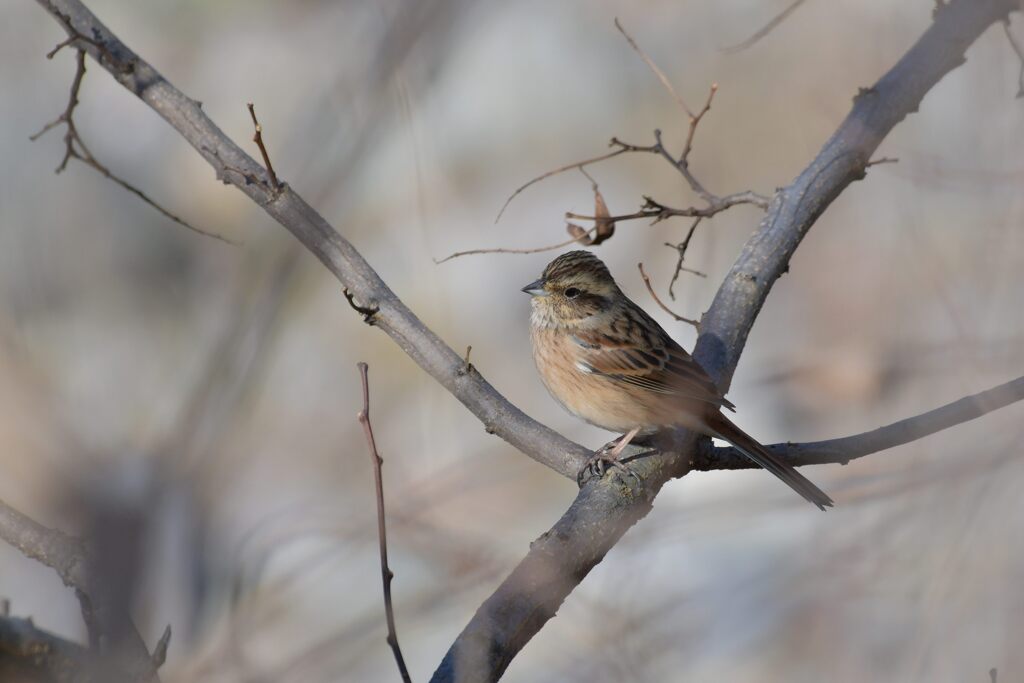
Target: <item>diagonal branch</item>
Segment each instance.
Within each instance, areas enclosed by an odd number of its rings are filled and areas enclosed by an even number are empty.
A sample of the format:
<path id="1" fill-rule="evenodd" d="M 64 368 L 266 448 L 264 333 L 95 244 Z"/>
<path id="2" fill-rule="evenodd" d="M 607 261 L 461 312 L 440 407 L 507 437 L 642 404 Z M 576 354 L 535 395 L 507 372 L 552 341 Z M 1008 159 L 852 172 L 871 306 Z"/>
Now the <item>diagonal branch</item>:
<path id="1" fill-rule="evenodd" d="M 852 460 L 918 440 L 938 432 L 974 419 L 1024 399 L 1024 376 L 990 389 L 965 397 L 936 409 L 860 434 L 823 441 L 806 443 L 783 443 L 766 446 L 769 450 L 796 466 L 831 463 L 846 464 Z M 693 470 L 745 469 L 757 466 L 733 447 L 708 448 L 697 457 L 692 465 Z"/>
<path id="2" fill-rule="evenodd" d="M 353 246 L 287 184 L 274 190 L 269 182 L 252 180 L 270 177 L 260 165 L 219 129 L 196 102 L 177 89 L 149 64 L 120 41 L 78 0 L 38 0 L 39 4 L 70 31 L 94 38 L 79 45 L 122 85 L 146 103 L 185 138 L 215 170 L 217 178 L 238 188 L 290 232 L 326 266 L 329 270 L 361 305 L 374 312 L 372 324 L 389 335 L 406 353 L 480 419 L 489 433 L 494 433 L 534 459 L 568 477 L 573 477 L 591 452 L 532 419 L 496 391 L 478 372 L 464 373 L 462 356 L 446 344 L 408 309 Z"/>
<path id="3" fill-rule="evenodd" d="M 775 281 L 787 270 L 791 256 L 816 220 L 848 185 L 863 178 L 872 155 L 889 132 L 908 115 L 917 111 L 924 96 L 943 76 L 965 62 L 965 50 L 988 28 L 1021 6 L 1016 0 L 953 0 L 937 13 L 931 25 L 901 59 L 874 85 L 860 90 L 849 113 L 815 158 L 792 183 L 776 192 L 757 230 L 747 242 L 716 295 L 706 316 L 702 320 L 702 333 L 693 354 L 724 390 L 728 387 L 751 328 Z"/>

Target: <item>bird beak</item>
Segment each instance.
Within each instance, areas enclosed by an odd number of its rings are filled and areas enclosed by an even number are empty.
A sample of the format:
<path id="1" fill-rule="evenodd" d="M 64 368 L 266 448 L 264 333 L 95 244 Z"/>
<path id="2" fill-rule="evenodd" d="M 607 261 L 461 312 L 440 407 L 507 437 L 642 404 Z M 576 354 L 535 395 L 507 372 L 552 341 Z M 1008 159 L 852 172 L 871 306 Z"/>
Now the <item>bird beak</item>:
<path id="1" fill-rule="evenodd" d="M 544 288 L 544 279 L 540 278 L 522 288 L 522 292 L 529 294 L 533 297 L 546 296 L 547 292 Z"/>

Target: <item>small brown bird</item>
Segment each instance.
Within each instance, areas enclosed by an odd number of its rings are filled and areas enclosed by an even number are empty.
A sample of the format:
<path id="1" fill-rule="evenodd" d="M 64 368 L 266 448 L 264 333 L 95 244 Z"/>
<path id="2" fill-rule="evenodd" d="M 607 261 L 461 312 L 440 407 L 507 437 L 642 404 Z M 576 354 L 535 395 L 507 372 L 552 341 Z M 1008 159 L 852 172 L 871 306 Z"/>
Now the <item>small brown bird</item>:
<path id="1" fill-rule="evenodd" d="M 532 297 L 531 334 L 534 358 L 542 380 L 553 397 L 570 412 L 592 424 L 625 435 L 597 453 L 580 471 L 580 482 L 588 471 L 602 474 L 606 465 L 630 471 L 616 459 L 633 437 L 650 435 L 664 427 L 684 427 L 728 442 L 822 510 L 834 504 L 830 497 L 722 415 L 721 408 L 734 409 L 702 367 L 653 319 L 622 293 L 604 263 L 588 251 L 573 251 L 553 259 L 540 278 L 522 289 Z"/>

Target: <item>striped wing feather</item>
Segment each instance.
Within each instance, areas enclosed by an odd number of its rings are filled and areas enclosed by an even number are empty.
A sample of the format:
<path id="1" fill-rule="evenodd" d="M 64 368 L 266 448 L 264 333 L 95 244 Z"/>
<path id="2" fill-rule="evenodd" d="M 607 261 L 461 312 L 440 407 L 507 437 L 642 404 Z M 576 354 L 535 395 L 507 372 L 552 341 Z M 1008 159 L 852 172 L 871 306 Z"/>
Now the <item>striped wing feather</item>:
<path id="1" fill-rule="evenodd" d="M 711 379 L 686 351 L 658 328 L 643 330 L 654 334 L 610 335 L 597 331 L 575 332 L 574 341 L 581 347 L 580 370 L 607 377 L 622 383 L 657 393 L 702 401 L 714 406 L 733 409 L 733 404 L 724 397 Z M 633 332 L 640 328 L 629 326 L 626 331 Z"/>

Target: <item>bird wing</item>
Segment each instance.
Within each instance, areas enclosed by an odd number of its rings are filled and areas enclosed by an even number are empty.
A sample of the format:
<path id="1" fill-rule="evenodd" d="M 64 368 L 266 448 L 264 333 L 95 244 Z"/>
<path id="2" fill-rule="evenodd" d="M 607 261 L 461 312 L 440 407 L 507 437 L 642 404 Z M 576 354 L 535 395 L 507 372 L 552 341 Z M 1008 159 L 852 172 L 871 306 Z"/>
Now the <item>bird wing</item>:
<path id="1" fill-rule="evenodd" d="M 631 320 L 608 333 L 601 331 L 577 331 L 572 339 L 581 349 L 577 364 L 580 370 L 592 374 L 604 376 L 627 385 L 670 396 L 685 397 L 732 410 L 734 406 L 723 395 L 701 366 L 680 346 L 665 333 L 656 322 L 651 320 Z"/>

